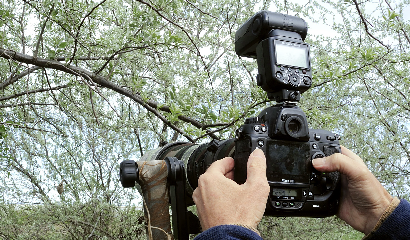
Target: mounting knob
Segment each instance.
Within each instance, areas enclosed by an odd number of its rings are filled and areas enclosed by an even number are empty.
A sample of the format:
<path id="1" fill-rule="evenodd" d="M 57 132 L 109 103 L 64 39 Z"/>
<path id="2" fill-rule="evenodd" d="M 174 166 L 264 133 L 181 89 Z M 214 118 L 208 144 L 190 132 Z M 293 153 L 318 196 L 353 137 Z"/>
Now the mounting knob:
<path id="1" fill-rule="evenodd" d="M 126 188 L 134 187 L 135 185 L 135 183 L 138 179 L 138 166 L 136 162 L 132 160 L 124 160 L 126 161 L 122 161 L 120 165 L 120 171 L 119 176 L 120 174 L 120 180 L 123 187 Z"/>

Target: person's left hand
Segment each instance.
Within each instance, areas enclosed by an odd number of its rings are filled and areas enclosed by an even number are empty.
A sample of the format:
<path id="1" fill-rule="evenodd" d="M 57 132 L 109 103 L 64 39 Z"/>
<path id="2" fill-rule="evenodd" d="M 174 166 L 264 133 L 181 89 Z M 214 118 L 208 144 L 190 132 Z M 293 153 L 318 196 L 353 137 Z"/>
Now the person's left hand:
<path id="1" fill-rule="evenodd" d="M 203 231 L 215 226 L 222 225 L 244 225 L 256 228 L 264 213 L 270 188 L 267 181 L 266 172 L 266 159 L 262 150 L 256 149 L 249 157 L 247 165 L 247 179 L 245 183 L 240 185 L 233 181 L 234 159 L 229 157 L 216 161 L 208 168 L 206 172 L 199 177 L 198 182 L 198 186 L 193 193 L 193 199 L 197 207 L 198 214 Z"/>

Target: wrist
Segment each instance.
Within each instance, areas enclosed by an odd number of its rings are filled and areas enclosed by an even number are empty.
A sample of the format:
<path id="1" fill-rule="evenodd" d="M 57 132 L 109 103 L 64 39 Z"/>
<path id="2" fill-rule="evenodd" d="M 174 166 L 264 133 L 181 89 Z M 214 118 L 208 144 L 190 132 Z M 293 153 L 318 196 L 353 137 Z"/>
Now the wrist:
<path id="1" fill-rule="evenodd" d="M 370 233 L 377 230 L 386 219 L 394 210 L 398 205 L 401 201 L 397 198 L 393 198 L 390 194 L 389 198 L 385 200 L 383 204 L 380 205 L 382 206 L 378 208 L 378 211 L 376 211 L 373 218 L 369 219 L 368 224 L 366 224 L 366 227 L 364 233 L 367 237 Z"/>

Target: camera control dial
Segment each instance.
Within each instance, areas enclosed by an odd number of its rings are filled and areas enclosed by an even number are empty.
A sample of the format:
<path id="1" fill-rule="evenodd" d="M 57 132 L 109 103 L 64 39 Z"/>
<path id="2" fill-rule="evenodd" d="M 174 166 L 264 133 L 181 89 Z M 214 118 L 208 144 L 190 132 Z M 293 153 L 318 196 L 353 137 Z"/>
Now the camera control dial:
<path id="1" fill-rule="evenodd" d="M 294 87 L 298 87 L 300 84 L 300 78 L 298 74 L 294 73 L 295 74 L 289 74 L 289 78 L 288 80 L 289 84 L 293 86 Z"/>
<path id="2" fill-rule="evenodd" d="M 311 86 L 312 82 L 311 78 L 308 76 L 304 76 L 303 79 L 303 83 L 308 86 Z"/>

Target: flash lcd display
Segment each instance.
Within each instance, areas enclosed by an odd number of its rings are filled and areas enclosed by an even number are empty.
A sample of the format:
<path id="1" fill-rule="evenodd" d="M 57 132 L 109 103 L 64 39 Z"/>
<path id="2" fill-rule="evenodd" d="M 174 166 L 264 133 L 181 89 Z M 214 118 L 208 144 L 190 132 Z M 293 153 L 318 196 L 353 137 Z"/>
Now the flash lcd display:
<path id="1" fill-rule="evenodd" d="M 284 65 L 297 67 L 302 68 L 309 68 L 308 61 L 309 57 L 308 56 L 308 50 L 306 45 L 298 44 L 294 44 L 286 42 L 280 41 L 275 41 L 276 63 L 279 65 Z"/>

